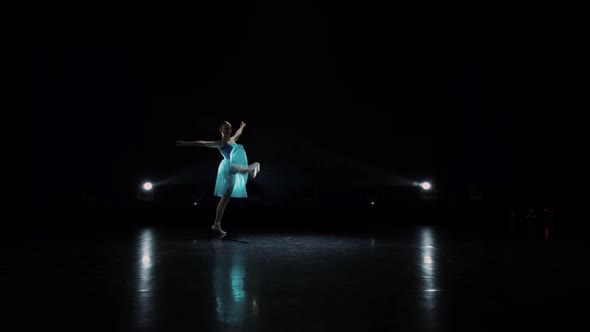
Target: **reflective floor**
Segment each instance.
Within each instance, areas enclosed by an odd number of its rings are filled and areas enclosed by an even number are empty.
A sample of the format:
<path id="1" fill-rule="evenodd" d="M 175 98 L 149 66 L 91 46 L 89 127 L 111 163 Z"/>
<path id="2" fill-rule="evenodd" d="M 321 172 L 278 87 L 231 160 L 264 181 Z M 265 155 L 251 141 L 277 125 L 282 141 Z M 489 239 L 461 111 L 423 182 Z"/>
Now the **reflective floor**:
<path id="1" fill-rule="evenodd" d="M 460 231 L 438 227 L 416 226 L 383 233 L 346 234 L 312 233 L 258 233 L 254 231 L 232 234 L 220 239 L 201 229 L 140 228 L 121 231 L 116 228 L 82 232 L 49 231 L 36 233 L 12 243 L 16 259 L 2 266 L 18 279 L 8 291 L 13 297 L 4 313 L 18 319 L 21 329 L 101 331 L 490 331 L 523 329 L 536 331 L 577 330 L 586 325 L 585 317 L 590 289 L 587 271 L 588 245 L 583 236 L 552 239 L 549 235 L 536 238 L 495 234 L 492 230 Z"/>

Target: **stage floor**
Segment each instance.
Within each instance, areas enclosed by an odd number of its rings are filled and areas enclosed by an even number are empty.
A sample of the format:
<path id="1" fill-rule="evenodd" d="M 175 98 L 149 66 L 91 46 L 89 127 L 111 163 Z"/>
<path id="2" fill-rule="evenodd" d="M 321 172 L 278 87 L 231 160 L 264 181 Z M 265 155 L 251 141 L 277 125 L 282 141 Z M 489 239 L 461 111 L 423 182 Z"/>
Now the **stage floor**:
<path id="1" fill-rule="evenodd" d="M 568 235 L 519 232 L 507 235 L 490 226 L 476 230 L 464 230 L 427 226 L 406 227 L 385 232 L 333 233 L 326 231 L 314 233 L 245 230 L 232 232 L 222 239 L 214 236 L 202 227 L 142 227 L 119 229 L 112 226 L 99 229 L 70 231 L 59 228 L 33 232 L 5 243 L 14 258 L 2 264 L 4 282 L 10 303 L 3 311 L 9 317 L 17 320 L 21 330 L 114 331 L 474 331 L 524 330 L 539 331 L 577 330 L 587 322 L 586 308 L 590 289 L 587 272 L 589 242 L 583 234 Z"/>

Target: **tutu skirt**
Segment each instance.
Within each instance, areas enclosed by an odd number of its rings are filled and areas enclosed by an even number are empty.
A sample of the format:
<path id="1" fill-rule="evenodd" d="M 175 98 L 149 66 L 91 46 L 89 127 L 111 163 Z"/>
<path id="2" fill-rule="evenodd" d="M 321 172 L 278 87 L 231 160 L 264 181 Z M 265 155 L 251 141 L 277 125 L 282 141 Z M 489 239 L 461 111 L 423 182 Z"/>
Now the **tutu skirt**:
<path id="1" fill-rule="evenodd" d="M 224 158 L 221 162 L 218 169 L 214 193 L 214 196 L 220 197 L 226 194 L 231 194 L 231 197 L 240 198 L 247 198 L 246 184 L 248 179 L 248 173 L 238 173 L 235 168 L 236 165 L 246 167 L 248 166 L 248 161 L 246 153 L 242 145 L 238 144 L 235 144 L 230 154 L 230 158 L 228 159 Z"/>

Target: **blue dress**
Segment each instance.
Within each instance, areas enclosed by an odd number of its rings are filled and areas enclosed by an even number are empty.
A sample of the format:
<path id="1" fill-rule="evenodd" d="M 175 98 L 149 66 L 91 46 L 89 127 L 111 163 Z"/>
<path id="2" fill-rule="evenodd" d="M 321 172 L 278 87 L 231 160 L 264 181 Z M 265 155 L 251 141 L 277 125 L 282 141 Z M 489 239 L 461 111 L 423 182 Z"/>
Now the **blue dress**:
<path id="1" fill-rule="evenodd" d="M 224 147 L 219 149 L 224 159 L 220 163 L 218 170 L 214 193 L 214 196 L 220 197 L 226 194 L 231 194 L 231 197 L 240 198 L 247 198 L 246 184 L 248 179 L 248 173 L 238 173 L 235 168 L 236 165 L 241 166 L 248 166 L 248 161 L 246 153 L 242 145 L 234 143 L 227 143 Z"/>

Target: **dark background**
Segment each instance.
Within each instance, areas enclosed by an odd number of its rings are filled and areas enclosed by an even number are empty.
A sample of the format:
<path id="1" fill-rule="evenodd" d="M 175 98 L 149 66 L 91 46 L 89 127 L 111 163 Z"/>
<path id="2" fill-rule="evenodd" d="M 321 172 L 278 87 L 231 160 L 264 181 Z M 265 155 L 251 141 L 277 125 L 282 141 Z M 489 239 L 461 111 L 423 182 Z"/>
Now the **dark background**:
<path id="1" fill-rule="evenodd" d="M 220 154 L 216 150 L 175 148 L 175 140 L 218 139 L 217 123 L 227 119 L 237 128 L 241 119 L 248 124 L 240 141 L 246 147 L 250 161 L 262 162 L 262 174 L 250 184 L 253 196 L 262 196 L 264 207 L 296 206 L 317 187 L 321 203 L 315 206 L 349 206 L 354 201 L 360 205 L 379 197 L 395 206 L 395 202 L 421 201 L 419 189 L 410 185 L 413 181 L 432 180 L 437 192 L 436 206 L 459 207 L 467 204 L 471 185 L 482 187 L 484 202 L 491 204 L 555 206 L 562 201 L 570 201 L 571 175 L 577 172 L 575 147 L 581 127 L 562 132 L 564 119 L 559 110 L 559 81 L 560 9 L 549 1 L 439 2 L 362 3 L 285 1 L 225 2 L 179 1 L 29 1 L 25 1 L 24 37 L 21 41 L 22 79 L 24 202 L 26 208 L 137 207 L 137 188 L 145 178 L 157 183 L 153 205 L 188 207 L 196 200 L 209 204 Z"/>

